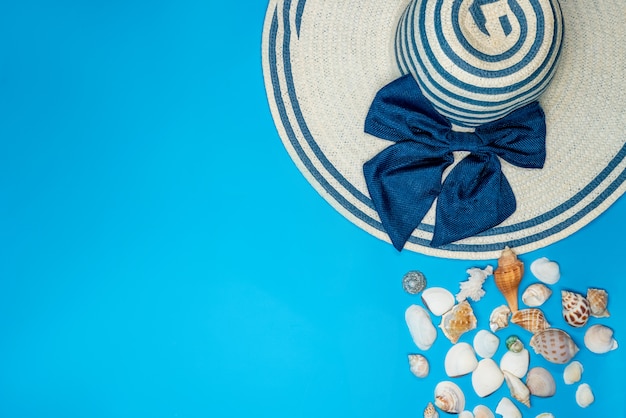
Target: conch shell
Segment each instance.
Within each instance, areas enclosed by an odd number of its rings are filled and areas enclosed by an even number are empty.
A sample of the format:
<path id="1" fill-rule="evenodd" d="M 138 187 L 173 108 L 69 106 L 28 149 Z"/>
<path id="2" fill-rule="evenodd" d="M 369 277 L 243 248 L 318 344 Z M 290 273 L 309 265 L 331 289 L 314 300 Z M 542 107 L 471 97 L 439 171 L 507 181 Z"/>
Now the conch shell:
<path id="1" fill-rule="evenodd" d="M 530 390 L 518 377 L 507 371 L 503 369 L 504 378 L 507 385 L 513 398 L 520 402 L 530 408 Z"/>
<path id="2" fill-rule="evenodd" d="M 541 283 L 534 283 L 526 288 L 522 295 L 522 300 L 524 304 L 530 307 L 537 307 L 542 305 L 552 294 L 552 290 L 545 285 Z"/>
<path id="3" fill-rule="evenodd" d="M 573 292 L 563 290 L 561 293 L 562 297 L 563 317 L 569 325 L 579 328 L 586 324 L 590 315 L 590 306 L 588 301 L 580 294 Z"/>
<path id="4" fill-rule="evenodd" d="M 579 350 L 569 334 L 562 330 L 554 328 L 549 328 L 533 335 L 530 341 L 530 345 L 537 354 L 541 354 L 545 359 L 553 363 L 560 364 L 566 364 L 572 359 Z"/>
<path id="5" fill-rule="evenodd" d="M 412 305 L 405 311 L 405 320 L 413 340 L 419 349 L 424 351 L 429 349 L 434 342 L 437 336 L 437 331 L 433 324 L 427 311 L 419 305 Z"/>
<path id="6" fill-rule="evenodd" d="M 518 259 L 516 254 L 507 246 L 502 252 L 498 260 L 498 266 L 493 274 L 496 285 L 504 297 L 508 305 L 512 312 L 516 312 L 518 309 L 518 288 L 524 272 L 524 264 Z"/>
<path id="7" fill-rule="evenodd" d="M 613 337 L 613 330 L 605 325 L 597 324 L 592 326 L 585 332 L 584 341 L 585 346 L 592 352 L 598 354 L 603 354 L 618 348 L 618 343 Z"/>
<path id="8" fill-rule="evenodd" d="M 589 304 L 592 316 L 597 317 L 606 317 L 610 316 L 610 315 L 607 309 L 608 301 L 608 294 L 605 290 L 601 289 L 593 288 L 589 288 L 587 292 L 587 300 Z"/>
<path id="9" fill-rule="evenodd" d="M 464 410 L 465 406 L 465 397 L 459 386 L 450 381 L 442 381 L 435 388 L 435 403 L 437 407 L 445 412 L 453 414 L 457 414 Z"/>
<path id="10" fill-rule="evenodd" d="M 443 315 L 439 326 L 443 331 L 444 335 L 454 344 L 456 344 L 461 335 L 466 332 L 476 328 L 477 320 L 469 303 L 467 300 L 466 300 L 456 305 L 449 311 Z"/>
<path id="11" fill-rule="evenodd" d="M 511 318 L 511 322 L 518 325 L 534 334 L 545 329 L 550 328 L 550 325 L 545 318 L 545 316 L 541 310 L 537 308 L 530 308 L 526 309 L 520 310 L 513 314 Z"/>

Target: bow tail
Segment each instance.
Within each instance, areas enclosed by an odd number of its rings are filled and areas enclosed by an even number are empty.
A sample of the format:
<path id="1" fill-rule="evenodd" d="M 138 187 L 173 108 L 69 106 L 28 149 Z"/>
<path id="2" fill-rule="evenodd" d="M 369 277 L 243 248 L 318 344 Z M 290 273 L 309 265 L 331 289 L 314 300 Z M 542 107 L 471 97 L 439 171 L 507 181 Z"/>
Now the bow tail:
<path id="1" fill-rule="evenodd" d="M 437 247 L 478 234 L 499 224 L 509 217 L 515 211 L 516 203 L 514 194 L 508 181 L 502 172 L 500 163 L 497 157 L 491 154 L 470 154 L 456 165 L 444 182 L 438 199 L 435 228 L 431 246 Z"/>

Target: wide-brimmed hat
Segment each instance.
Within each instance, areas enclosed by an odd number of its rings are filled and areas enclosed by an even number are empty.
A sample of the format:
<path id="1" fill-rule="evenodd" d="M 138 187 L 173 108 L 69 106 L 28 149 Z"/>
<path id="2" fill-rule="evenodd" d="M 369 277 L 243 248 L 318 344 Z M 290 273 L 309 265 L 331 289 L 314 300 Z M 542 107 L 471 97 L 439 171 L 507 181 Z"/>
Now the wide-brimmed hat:
<path id="1" fill-rule="evenodd" d="M 521 164 L 497 152 L 491 160 L 498 166 L 515 199 L 503 221 L 491 219 L 484 230 L 475 233 L 450 242 L 440 238 L 442 229 L 455 212 L 442 217 L 442 205 L 449 206 L 450 197 L 435 196 L 419 219 L 409 236 L 392 242 L 399 248 L 442 257 L 474 259 L 496 258 L 506 245 L 521 254 L 560 240 L 584 226 L 609 207 L 626 189 L 626 3 L 618 0 L 591 3 L 579 0 L 541 1 L 552 5 L 557 27 L 546 32 L 535 0 L 510 0 L 504 3 L 514 15 L 500 12 L 499 31 L 516 34 L 519 39 L 508 44 L 492 65 L 506 76 L 515 71 L 525 74 L 524 81 L 502 85 L 488 80 L 484 86 L 494 89 L 492 104 L 471 86 L 437 78 L 437 72 L 456 71 L 444 57 L 472 47 L 460 45 L 456 51 L 454 41 L 468 38 L 455 27 L 434 27 L 442 22 L 455 22 L 462 10 L 488 38 L 490 19 L 481 14 L 480 8 L 504 0 L 395 0 L 382 2 L 373 0 L 270 0 L 263 33 L 263 66 L 269 103 L 281 139 L 298 168 L 321 195 L 346 218 L 378 238 L 391 242 L 391 228 L 385 206 L 386 191 L 373 190 L 364 167 L 403 139 L 396 138 L 398 119 L 412 119 L 387 110 L 382 111 L 389 122 L 378 123 L 379 109 L 389 103 L 389 92 L 415 91 L 391 103 L 402 103 L 402 112 L 411 111 L 415 103 L 424 101 L 421 112 L 437 121 L 436 135 L 447 122 L 455 132 L 474 126 L 480 135 L 482 122 L 495 124 L 497 129 L 523 123 L 529 114 L 545 113 L 545 123 L 535 130 L 545 129 L 545 146 L 540 163 Z M 411 37 L 422 36 L 426 6 L 435 18 L 431 27 L 442 53 L 437 56 L 438 45 L 414 43 Z M 455 159 L 444 167 L 443 180 L 475 149 L 452 146 Z M 521 68 L 532 59 L 514 61 L 514 53 L 535 57 L 533 50 L 544 58 L 534 67 Z M 524 42 L 534 33 L 553 34 L 549 41 Z M 466 224 L 484 216 L 484 212 L 458 215 Z M 528 108 L 538 96 L 542 111 Z M 413 205 L 403 201 L 398 204 L 410 213 Z M 407 133 L 425 133 L 408 125 Z M 501 117 L 514 118 L 498 126 Z M 406 198 L 403 190 L 398 191 L 399 200 Z M 527 16 L 530 23 L 517 24 Z M 498 68 L 498 59 L 508 64 Z M 499 210 L 498 200 L 491 206 Z"/>

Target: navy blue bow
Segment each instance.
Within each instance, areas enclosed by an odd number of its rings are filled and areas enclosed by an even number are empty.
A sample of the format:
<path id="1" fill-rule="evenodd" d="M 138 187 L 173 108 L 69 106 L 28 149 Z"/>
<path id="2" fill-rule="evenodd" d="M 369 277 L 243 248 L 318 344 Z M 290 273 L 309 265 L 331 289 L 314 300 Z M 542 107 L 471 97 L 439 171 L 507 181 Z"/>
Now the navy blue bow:
<path id="1" fill-rule="evenodd" d="M 431 246 L 438 247 L 482 232 L 501 223 L 516 210 L 516 200 L 510 185 L 502 172 L 499 157 L 514 165 L 525 168 L 541 168 L 545 160 L 545 116 L 537 101 L 531 103 L 496 121 L 479 126 L 474 132 L 456 132 L 442 115 L 438 113 L 422 94 L 412 75 L 406 75 L 387 85 L 379 91 L 370 108 L 365 124 L 365 131 L 380 138 L 396 142 L 364 164 L 364 173 L 370 195 L 384 227 L 396 249 L 401 250 L 437 198 L 435 226 Z M 453 151 L 470 151 L 469 155 L 460 161 L 450 172 L 442 184 L 442 173 L 454 160 Z"/>

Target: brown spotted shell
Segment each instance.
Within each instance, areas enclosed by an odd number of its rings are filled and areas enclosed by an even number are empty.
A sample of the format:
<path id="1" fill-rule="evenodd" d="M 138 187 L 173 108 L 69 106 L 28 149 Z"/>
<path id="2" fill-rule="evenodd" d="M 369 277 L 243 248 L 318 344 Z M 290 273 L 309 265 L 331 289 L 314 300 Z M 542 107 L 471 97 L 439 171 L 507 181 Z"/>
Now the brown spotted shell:
<path id="1" fill-rule="evenodd" d="M 569 334 L 562 330 L 554 328 L 549 328 L 533 335 L 530 341 L 530 345 L 536 353 L 541 355 L 548 361 L 558 364 L 566 364 L 572 359 L 579 350 Z"/>
<path id="2" fill-rule="evenodd" d="M 518 291 L 520 282 L 524 272 L 524 265 L 517 257 L 517 256 L 510 248 L 506 247 L 502 252 L 498 260 L 498 268 L 493 272 L 494 280 L 498 289 L 503 295 L 512 312 L 516 312 L 518 309 Z"/>
<path id="3" fill-rule="evenodd" d="M 586 298 L 577 293 L 563 290 L 561 293 L 562 297 L 563 316 L 566 322 L 570 325 L 578 328 L 584 326 L 588 321 L 590 314 L 590 305 Z"/>
<path id="4" fill-rule="evenodd" d="M 598 317 L 606 317 L 610 316 L 610 315 L 607 309 L 608 301 L 608 293 L 603 289 L 593 288 L 589 288 L 587 292 L 587 300 L 589 303 L 590 308 L 591 316 Z"/>
<path id="5" fill-rule="evenodd" d="M 466 332 L 475 329 L 477 324 L 477 320 L 474 314 L 471 306 L 467 300 L 466 300 L 454 306 L 454 307 L 442 316 L 441 322 L 439 326 L 442 330 L 445 336 L 454 344 L 456 344 L 461 335 Z"/>
<path id="6" fill-rule="evenodd" d="M 518 325 L 534 334 L 545 329 L 550 328 L 550 324 L 547 321 L 544 314 L 540 309 L 536 308 L 530 308 L 526 309 L 520 310 L 513 314 L 511 318 L 511 322 Z"/>

